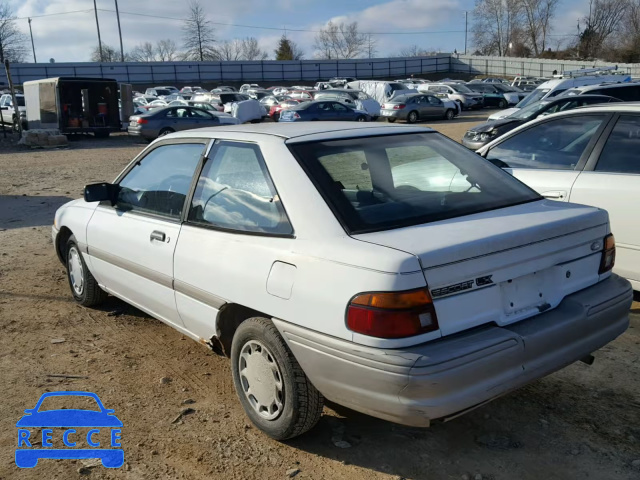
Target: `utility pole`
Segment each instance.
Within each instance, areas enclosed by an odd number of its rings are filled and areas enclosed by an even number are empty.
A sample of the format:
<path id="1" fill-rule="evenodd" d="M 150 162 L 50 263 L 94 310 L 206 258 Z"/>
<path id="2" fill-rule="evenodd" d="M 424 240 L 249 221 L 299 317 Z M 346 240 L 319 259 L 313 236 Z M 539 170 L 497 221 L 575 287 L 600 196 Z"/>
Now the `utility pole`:
<path id="1" fill-rule="evenodd" d="M 464 50 L 464 54 L 467 55 L 467 47 L 468 27 L 468 11 L 465 11 L 465 35 Z"/>
<path id="2" fill-rule="evenodd" d="M 115 0 L 115 6 L 117 19 L 119 34 L 120 45 L 121 55 L 121 62 L 124 62 L 124 53 L 122 35 L 120 20 L 118 5 L 118 0 Z"/>
<path id="3" fill-rule="evenodd" d="M 32 46 L 34 61 L 34 63 L 37 63 L 33 36 L 31 24 L 32 20 L 31 18 L 28 18 L 28 22 L 30 31 L 30 34 Z"/>
<path id="4" fill-rule="evenodd" d="M 103 57 L 103 53 L 101 39 L 99 24 L 98 18 L 98 14 L 96 0 L 94 0 L 95 19 L 96 19 L 97 30 L 99 46 L 99 52 L 100 62 L 104 61 Z"/>

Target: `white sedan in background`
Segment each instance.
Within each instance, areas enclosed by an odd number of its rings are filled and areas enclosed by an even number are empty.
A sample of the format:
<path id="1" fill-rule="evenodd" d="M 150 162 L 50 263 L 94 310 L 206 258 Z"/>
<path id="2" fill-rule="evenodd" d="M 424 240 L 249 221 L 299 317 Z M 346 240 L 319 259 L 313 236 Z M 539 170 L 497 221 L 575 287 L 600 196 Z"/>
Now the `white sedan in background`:
<path id="1" fill-rule="evenodd" d="M 636 291 L 640 291 L 640 224 L 635 218 L 636 209 L 640 202 L 640 106 L 633 104 L 612 103 L 572 110 L 539 118 L 508 133 L 481 148 L 477 152 L 501 167 L 548 199 L 591 205 L 608 211 L 617 243 L 617 258 L 615 272 L 629 280 Z"/>
<path id="2" fill-rule="evenodd" d="M 295 437 L 312 428 L 321 415 L 324 398 L 367 414 L 403 424 L 426 427 L 432 420 L 454 416 L 583 358 L 626 331 L 633 290 L 627 281 L 611 273 L 616 253 L 605 210 L 546 200 L 505 172 L 430 128 L 337 122 L 221 126 L 180 132 L 162 137 L 139 154 L 113 182 L 85 186 L 85 198 L 68 203 L 57 211 L 52 232 L 55 250 L 66 267 L 72 296 L 82 306 L 98 305 L 110 293 L 230 358 L 234 384 L 245 412 L 259 429 L 279 440 Z"/>

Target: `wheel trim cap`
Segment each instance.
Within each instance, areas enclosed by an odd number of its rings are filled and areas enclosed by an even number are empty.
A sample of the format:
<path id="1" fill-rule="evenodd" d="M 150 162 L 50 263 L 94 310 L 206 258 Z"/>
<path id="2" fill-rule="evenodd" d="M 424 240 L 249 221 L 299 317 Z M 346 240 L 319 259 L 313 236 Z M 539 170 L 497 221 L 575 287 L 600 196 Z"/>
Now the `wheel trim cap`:
<path id="1" fill-rule="evenodd" d="M 281 415 L 284 405 L 284 387 L 281 372 L 271 352 L 260 342 L 251 339 L 242 348 L 239 360 L 239 375 L 243 393 L 256 413 L 266 420 L 274 420 Z"/>
<path id="2" fill-rule="evenodd" d="M 68 255 L 68 267 L 70 282 L 74 292 L 78 295 L 82 295 L 84 286 L 84 282 L 83 267 L 79 252 L 75 247 L 70 247 Z"/>

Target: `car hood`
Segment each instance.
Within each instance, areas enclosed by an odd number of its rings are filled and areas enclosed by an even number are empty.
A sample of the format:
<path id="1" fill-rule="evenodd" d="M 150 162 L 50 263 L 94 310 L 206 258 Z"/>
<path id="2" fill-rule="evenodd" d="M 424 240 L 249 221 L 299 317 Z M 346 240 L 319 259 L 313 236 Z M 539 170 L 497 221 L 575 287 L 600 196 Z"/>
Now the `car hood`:
<path id="1" fill-rule="evenodd" d="M 469 131 L 474 132 L 481 133 L 488 132 L 496 128 L 511 124 L 517 122 L 517 120 L 508 118 L 503 118 L 505 119 L 494 120 L 483 123 L 475 126 L 469 129 Z"/>
<path id="2" fill-rule="evenodd" d="M 496 120 L 505 118 L 520 110 L 519 108 L 509 108 L 495 113 L 488 117 L 488 120 Z"/>
<path id="3" fill-rule="evenodd" d="M 53 410 L 24 415 L 16 424 L 17 427 L 123 427 L 122 423 L 116 416 L 107 414 L 101 412 L 86 410 L 64 409 L 62 410 Z"/>

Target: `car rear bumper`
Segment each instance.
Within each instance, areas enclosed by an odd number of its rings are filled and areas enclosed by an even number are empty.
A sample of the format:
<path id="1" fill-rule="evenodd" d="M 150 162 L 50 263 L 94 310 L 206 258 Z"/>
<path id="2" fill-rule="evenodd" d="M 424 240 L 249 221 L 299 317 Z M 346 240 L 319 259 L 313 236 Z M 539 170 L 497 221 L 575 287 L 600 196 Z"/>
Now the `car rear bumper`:
<path id="1" fill-rule="evenodd" d="M 329 400 L 372 416 L 411 426 L 429 426 L 431 420 L 456 415 L 549 374 L 585 357 L 621 335 L 629 327 L 628 314 L 632 299 L 632 290 L 628 281 L 614 275 L 608 279 L 567 297 L 553 310 L 505 327 L 487 325 L 421 345 L 404 349 L 377 349 L 330 337 L 275 319 L 274 322 L 312 383 Z"/>
<path id="2" fill-rule="evenodd" d="M 127 130 L 128 134 L 132 136 L 138 136 L 147 139 L 154 139 L 158 137 L 159 132 L 154 129 L 141 129 L 130 126 Z"/>
<path id="3" fill-rule="evenodd" d="M 394 118 L 402 120 L 406 119 L 407 115 L 404 109 L 400 110 L 385 109 L 381 109 L 380 112 L 380 117 L 385 118 Z"/>

